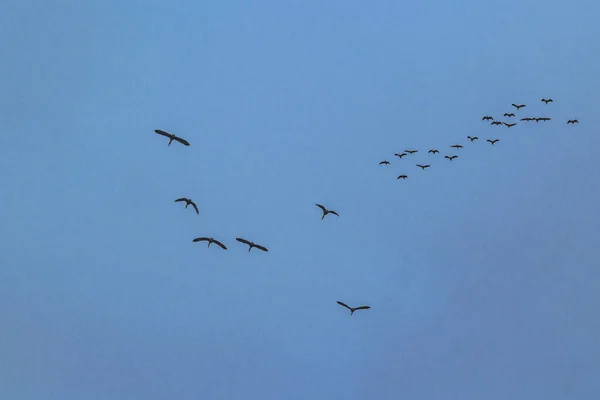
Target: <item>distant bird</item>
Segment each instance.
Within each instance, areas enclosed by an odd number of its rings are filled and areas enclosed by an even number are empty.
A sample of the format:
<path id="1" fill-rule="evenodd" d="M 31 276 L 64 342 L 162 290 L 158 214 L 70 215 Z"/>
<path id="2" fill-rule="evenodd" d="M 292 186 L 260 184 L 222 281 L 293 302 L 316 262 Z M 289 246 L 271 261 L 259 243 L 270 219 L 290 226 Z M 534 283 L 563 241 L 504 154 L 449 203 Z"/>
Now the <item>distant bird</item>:
<path id="1" fill-rule="evenodd" d="M 527 106 L 523 104 L 519 105 L 513 103 L 512 106 L 513 106 L 519 110 L 519 109 L 524 107 Z"/>
<path id="2" fill-rule="evenodd" d="M 268 252 L 268 250 L 266 247 L 259 245 L 258 245 L 253 242 L 251 242 L 242 238 L 236 238 L 237 241 L 245 244 L 249 245 L 249 248 L 248 253 L 254 247 L 263 251 Z"/>
<path id="3" fill-rule="evenodd" d="M 495 121 L 490 124 L 492 125 L 502 125 L 502 122 L 498 121 Z"/>
<path id="4" fill-rule="evenodd" d="M 406 153 L 413 154 L 419 151 L 417 150 L 405 150 Z"/>
<path id="5" fill-rule="evenodd" d="M 516 125 L 516 123 L 508 124 L 510 123 L 503 122 L 503 124 L 509 128 Z"/>
<path id="6" fill-rule="evenodd" d="M 407 175 L 403 174 L 401 175 L 399 175 L 397 179 L 407 179 Z"/>
<path id="7" fill-rule="evenodd" d="M 485 116 L 481 119 L 486 121 L 489 120 L 493 120 L 493 117 L 489 116 Z"/>
<path id="8" fill-rule="evenodd" d="M 402 157 L 408 155 L 405 153 L 400 153 L 402 154 L 395 153 L 394 155 L 400 158 L 401 159 Z"/>
<path id="9" fill-rule="evenodd" d="M 440 152 L 436 149 L 431 149 L 427 152 L 429 153 L 436 154 Z"/>
<path id="10" fill-rule="evenodd" d="M 185 198 L 180 198 L 174 201 L 175 202 L 179 202 L 183 201 L 187 203 L 186 204 L 185 208 L 188 209 L 186 208 L 190 205 L 192 205 L 198 215 L 199 213 L 198 209 L 196 205 L 191 199 Z"/>
<path id="11" fill-rule="evenodd" d="M 576 119 L 572 119 L 574 120 L 568 120 L 567 124 L 571 123 L 572 124 L 578 123 L 580 122 Z"/>
<path id="12" fill-rule="evenodd" d="M 521 121 L 531 121 L 536 119 L 537 118 L 525 117 L 527 118 L 522 118 Z"/>
<path id="13" fill-rule="evenodd" d="M 474 141 L 479 139 L 479 138 L 475 136 L 476 137 L 467 136 L 467 137 L 471 142 L 475 142 Z"/>
<path id="14" fill-rule="evenodd" d="M 542 98 L 541 101 L 546 103 L 547 105 L 549 102 L 553 102 L 553 100 L 551 99 L 546 99 Z"/>
<path id="15" fill-rule="evenodd" d="M 431 166 L 429 165 L 423 165 L 417 164 L 415 165 L 419 167 L 423 169 L 421 170 L 424 170 L 429 167 Z"/>
<path id="16" fill-rule="evenodd" d="M 456 144 L 451 146 L 450 147 L 458 149 L 460 148 L 464 148 L 462 147 L 464 146 Z"/>
<path id="17" fill-rule="evenodd" d="M 491 139 L 489 139 L 486 141 L 489 142 L 493 145 L 495 145 L 493 144 L 499 141 L 499 139 L 489 140 Z"/>
<path id="18" fill-rule="evenodd" d="M 335 215 L 339 217 L 339 214 L 336 212 L 335 211 L 326 209 L 323 205 L 317 204 L 314 205 L 318 206 L 323 211 L 323 215 L 321 219 L 323 220 L 327 214 L 331 214 Z"/>
<path id="19" fill-rule="evenodd" d="M 446 156 L 443 158 L 449 159 L 451 161 L 459 156 L 453 155 L 451 156 Z"/>
<path id="20" fill-rule="evenodd" d="M 504 116 L 507 117 L 515 117 L 515 114 L 513 113 L 505 113 Z"/>
<path id="21" fill-rule="evenodd" d="M 543 121 L 548 121 L 552 119 L 548 117 L 538 117 L 540 118 L 535 118 L 536 122 Z"/>
<path id="22" fill-rule="evenodd" d="M 208 242 L 208 246 L 209 248 L 211 244 L 214 243 L 221 247 L 222 249 L 227 250 L 227 248 L 225 245 L 218 241 L 213 238 L 204 237 L 201 237 L 193 239 L 193 242 L 207 241 Z"/>
<path id="23" fill-rule="evenodd" d="M 337 301 L 338 304 L 349 309 L 351 312 L 351 317 L 355 311 L 360 310 L 365 310 L 370 309 L 370 306 L 362 306 L 354 308 L 350 307 L 344 303 L 340 301 Z"/>
<path id="24" fill-rule="evenodd" d="M 383 161 L 382 161 L 378 164 L 380 165 L 385 165 L 383 164 L 388 165 L 391 163 L 389 161 L 385 160 Z"/>
<path id="25" fill-rule="evenodd" d="M 170 140 L 168 145 L 169 147 L 173 140 L 177 141 L 185 145 L 186 146 L 190 146 L 189 142 L 173 134 L 170 134 L 164 131 L 156 129 L 155 132 L 156 133 L 163 136 L 168 137 Z"/>

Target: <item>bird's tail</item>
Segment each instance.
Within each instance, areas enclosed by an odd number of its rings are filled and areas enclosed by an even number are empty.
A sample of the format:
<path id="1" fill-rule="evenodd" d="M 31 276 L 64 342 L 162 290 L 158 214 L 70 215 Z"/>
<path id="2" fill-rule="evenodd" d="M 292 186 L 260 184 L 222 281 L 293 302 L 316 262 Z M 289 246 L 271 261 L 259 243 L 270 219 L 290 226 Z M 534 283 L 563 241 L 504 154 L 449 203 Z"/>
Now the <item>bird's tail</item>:
<path id="1" fill-rule="evenodd" d="M 326 214 L 327 213 L 323 214 L 322 219 L 323 220 Z"/>
<path id="2" fill-rule="evenodd" d="M 172 137 L 169 142 L 168 146 L 170 146 L 173 140 Z"/>
<path id="3" fill-rule="evenodd" d="M 351 310 L 351 316 L 352 316 L 355 310 Z"/>
<path id="4" fill-rule="evenodd" d="M 250 252 L 250 251 L 252 247 L 253 246 L 250 246 L 248 252 Z"/>

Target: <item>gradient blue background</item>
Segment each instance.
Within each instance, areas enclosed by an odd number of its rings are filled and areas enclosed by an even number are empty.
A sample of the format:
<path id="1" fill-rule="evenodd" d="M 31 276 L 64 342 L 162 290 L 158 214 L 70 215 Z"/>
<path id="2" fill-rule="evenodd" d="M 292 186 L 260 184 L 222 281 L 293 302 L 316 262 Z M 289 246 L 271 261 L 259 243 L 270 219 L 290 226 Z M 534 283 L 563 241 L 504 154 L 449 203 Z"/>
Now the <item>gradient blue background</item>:
<path id="1" fill-rule="evenodd" d="M 0 7 L 0 169 L 0 398 L 13 400 L 130 399 L 345 399 L 593 399 L 600 393 L 600 170 L 598 166 L 600 86 L 600 4 L 596 1 L 440 1 L 418 2 L 344 0 L 260 1 L 4 1 Z M 513 111 L 512 102 L 528 104 L 517 115 L 548 115 L 551 122 L 496 128 L 482 122 L 480 117 Z M 194 237 L 207 235 L 224 241 L 229 251 L 192 243 Z M 189 149 L 153 133 L 158 127 L 190 140 Z M 271 248 L 265 254 L 234 242 L 239 235 Z M 373 307 L 351 317 L 335 300 Z M 201 216 L 172 201 L 184 195 L 196 200 Z M 340 212 L 321 221 L 316 201 Z M 422 151 L 400 161 L 392 154 L 412 146 Z M 433 164 L 426 172 L 413 165 L 421 161 Z M 436 158 L 425 153 L 432 146 L 443 151 Z M 441 156 L 453 153 L 461 156 L 451 164 Z M 482 141 L 467 144 L 465 135 L 478 135 Z M 447 146 L 459 142 L 466 148 L 453 152 Z M 492 136 L 502 140 L 493 147 L 484 141 Z M 539 101 L 543 96 L 555 99 L 548 107 Z M 565 125 L 568 118 L 579 118 L 580 125 Z M 400 172 L 410 175 L 406 181 L 395 180 Z"/>

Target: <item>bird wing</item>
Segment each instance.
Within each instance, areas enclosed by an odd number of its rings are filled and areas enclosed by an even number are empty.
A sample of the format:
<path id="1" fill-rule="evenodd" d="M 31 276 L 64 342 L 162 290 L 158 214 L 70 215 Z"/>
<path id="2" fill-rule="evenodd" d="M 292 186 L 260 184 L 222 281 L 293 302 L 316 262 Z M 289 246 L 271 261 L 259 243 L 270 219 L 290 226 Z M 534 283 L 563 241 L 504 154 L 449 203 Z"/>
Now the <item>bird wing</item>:
<path id="1" fill-rule="evenodd" d="M 213 244 L 214 243 L 218 245 L 225 250 L 227 250 L 227 247 L 223 244 L 220 242 L 216 240 L 213 240 Z"/>
<path id="2" fill-rule="evenodd" d="M 327 210 L 324 206 L 319 204 L 314 204 L 317 206 L 322 209 L 322 210 L 325 214 L 327 211 Z"/>
<path id="3" fill-rule="evenodd" d="M 180 198 L 174 201 L 175 202 L 187 201 L 186 202 L 189 200 L 186 198 Z"/>
<path id="4" fill-rule="evenodd" d="M 254 244 L 256 245 L 253 247 L 255 247 L 263 251 L 268 252 L 268 249 L 266 247 L 259 245 Z"/>
<path id="5" fill-rule="evenodd" d="M 332 214 L 333 214 L 339 217 L 339 214 L 337 212 L 333 211 L 330 210 L 329 213 Z"/>
<path id="6" fill-rule="evenodd" d="M 189 142 L 184 139 L 180 138 L 176 136 L 174 136 L 173 139 L 185 145 L 185 146 L 189 146 L 190 145 Z"/>
<path id="7" fill-rule="evenodd" d="M 447 156 L 445 156 L 443 157 L 449 159 L 451 157 Z"/>
<path id="8" fill-rule="evenodd" d="M 193 239 L 193 242 L 205 241 L 209 241 L 210 239 L 206 237 L 201 237 Z"/>
<path id="9" fill-rule="evenodd" d="M 194 202 L 190 202 L 190 203 L 193 207 L 198 215 L 199 215 L 199 211 L 195 203 Z"/>
<path id="10" fill-rule="evenodd" d="M 517 108 L 519 108 L 519 106 L 513 103 L 511 105 Z"/>
<path id="11" fill-rule="evenodd" d="M 163 136 L 167 137 L 171 137 L 172 136 L 168 133 L 164 131 L 157 129 L 156 128 L 155 133 L 156 133 Z"/>
<path id="12" fill-rule="evenodd" d="M 363 310 L 370 309 L 370 306 L 362 306 L 355 308 L 355 310 Z"/>
<path id="13" fill-rule="evenodd" d="M 431 166 L 429 165 L 424 165 L 423 168 L 427 168 Z"/>
<path id="14" fill-rule="evenodd" d="M 248 241 L 242 238 L 236 238 L 237 241 L 248 245 L 250 245 L 252 244 Z"/>
<path id="15" fill-rule="evenodd" d="M 337 301 L 338 304 L 349 309 L 350 310 L 352 310 L 351 307 L 350 307 L 344 303 L 340 301 Z"/>
<path id="16" fill-rule="evenodd" d="M 480 138 L 476 137 L 471 138 L 474 140 L 478 140 Z"/>

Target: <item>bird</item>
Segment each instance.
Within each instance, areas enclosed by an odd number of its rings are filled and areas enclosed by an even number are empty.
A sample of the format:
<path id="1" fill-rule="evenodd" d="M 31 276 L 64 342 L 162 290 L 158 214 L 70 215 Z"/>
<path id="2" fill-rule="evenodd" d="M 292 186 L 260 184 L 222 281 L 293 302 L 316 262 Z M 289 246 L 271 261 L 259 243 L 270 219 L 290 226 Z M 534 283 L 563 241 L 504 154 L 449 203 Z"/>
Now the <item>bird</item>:
<path id="1" fill-rule="evenodd" d="M 336 212 L 335 211 L 326 209 L 323 205 L 318 204 L 314 204 L 323 210 L 323 215 L 321 219 L 323 220 L 327 214 L 331 214 L 335 215 L 339 217 L 339 214 Z"/>
<path id="2" fill-rule="evenodd" d="M 513 103 L 512 106 L 513 106 L 519 110 L 519 109 L 524 107 L 527 106 L 523 104 L 519 105 Z"/>
<path id="3" fill-rule="evenodd" d="M 177 141 L 185 145 L 186 146 L 190 146 L 189 142 L 173 134 L 170 134 L 164 131 L 157 129 L 156 128 L 155 133 L 167 137 L 170 139 L 168 146 L 170 146 L 173 140 Z"/>
<path id="4" fill-rule="evenodd" d="M 494 121 L 490 124 L 493 125 L 502 125 L 502 122 L 498 121 Z"/>
<path id="5" fill-rule="evenodd" d="M 458 149 L 460 148 L 464 148 L 462 147 L 464 146 L 456 144 L 451 146 L 450 147 Z"/>
<path id="6" fill-rule="evenodd" d="M 185 198 L 180 198 L 174 201 L 175 202 L 179 202 L 183 201 L 187 203 L 186 204 L 185 208 L 188 209 L 186 208 L 190 205 L 192 205 L 198 215 L 199 213 L 198 209 L 196 205 L 191 199 Z"/>
<path id="7" fill-rule="evenodd" d="M 493 144 L 499 141 L 499 139 L 489 140 L 491 139 L 489 139 L 486 141 L 489 142 L 493 145 L 495 145 Z"/>
<path id="8" fill-rule="evenodd" d="M 429 167 L 431 166 L 429 165 L 423 165 L 417 164 L 415 165 L 423 169 L 424 170 Z"/>
<path id="9" fill-rule="evenodd" d="M 388 165 L 391 163 L 389 161 L 385 160 L 383 161 L 382 161 L 378 164 L 380 165 L 385 165 L 383 164 Z"/>
<path id="10" fill-rule="evenodd" d="M 549 102 L 553 102 L 553 100 L 551 99 L 546 99 L 542 98 L 541 101 L 546 103 L 547 105 Z"/>
<path id="11" fill-rule="evenodd" d="M 408 155 L 405 153 L 401 153 L 399 154 L 397 153 L 393 154 L 401 159 L 402 157 Z"/>
<path id="12" fill-rule="evenodd" d="M 344 303 L 340 301 L 337 301 L 338 304 L 349 309 L 351 313 L 351 317 L 355 311 L 360 310 L 365 310 L 370 309 L 370 306 L 362 306 L 354 308 L 350 307 Z"/>
<path id="13" fill-rule="evenodd" d="M 503 124 L 509 128 L 516 125 L 516 123 L 508 124 L 510 123 L 503 122 Z"/>
<path id="14" fill-rule="evenodd" d="M 268 252 L 268 250 L 266 247 L 256 244 L 253 242 L 251 242 L 242 238 L 236 238 L 237 241 L 245 244 L 249 245 L 249 248 L 248 253 L 254 247 L 266 252 Z"/>
<path id="15" fill-rule="evenodd" d="M 203 237 L 199 237 L 194 239 L 193 238 L 193 242 L 207 241 L 208 242 L 208 246 L 209 248 L 211 244 L 214 243 L 221 247 L 222 249 L 227 250 L 227 248 L 225 245 L 218 241 L 213 238 Z"/>
<path id="16" fill-rule="evenodd" d="M 431 149 L 427 152 L 429 153 L 436 154 L 440 152 L 436 149 Z"/>
<path id="17" fill-rule="evenodd" d="M 552 119 L 548 117 L 537 117 L 539 118 L 535 118 L 536 122 L 543 121 L 548 121 Z"/>
<path id="18" fill-rule="evenodd" d="M 455 155 L 451 155 L 453 156 L 446 156 L 443 158 L 449 159 L 451 161 L 455 158 L 459 157 Z"/>
<path id="19" fill-rule="evenodd" d="M 407 175 L 403 174 L 401 175 L 399 175 L 397 179 L 407 179 Z"/>
<path id="20" fill-rule="evenodd" d="M 507 117 L 515 117 L 515 114 L 513 113 L 505 113 L 504 116 Z"/>
<path id="21" fill-rule="evenodd" d="M 471 142 L 475 142 L 474 141 L 479 139 L 479 138 L 475 136 L 476 137 L 467 136 L 467 137 Z"/>
<path id="22" fill-rule="evenodd" d="M 572 119 L 574 120 L 568 120 L 567 124 L 571 123 L 572 124 L 578 123 L 580 122 L 576 119 Z"/>
<path id="23" fill-rule="evenodd" d="M 522 118 L 521 121 L 530 121 L 535 120 L 535 118 L 527 117 L 526 118 Z"/>
<path id="24" fill-rule="evenodd" d="M 419 151 L 417 150 L 405 150 L 406 153 L 413 154 Z"/>
<path id="25" fill-rule="evenodd" d="M 489 116 L 485 116 L 481 119 L 486 121 L 489 120 L 493 120 L 493 117 Z"/>

